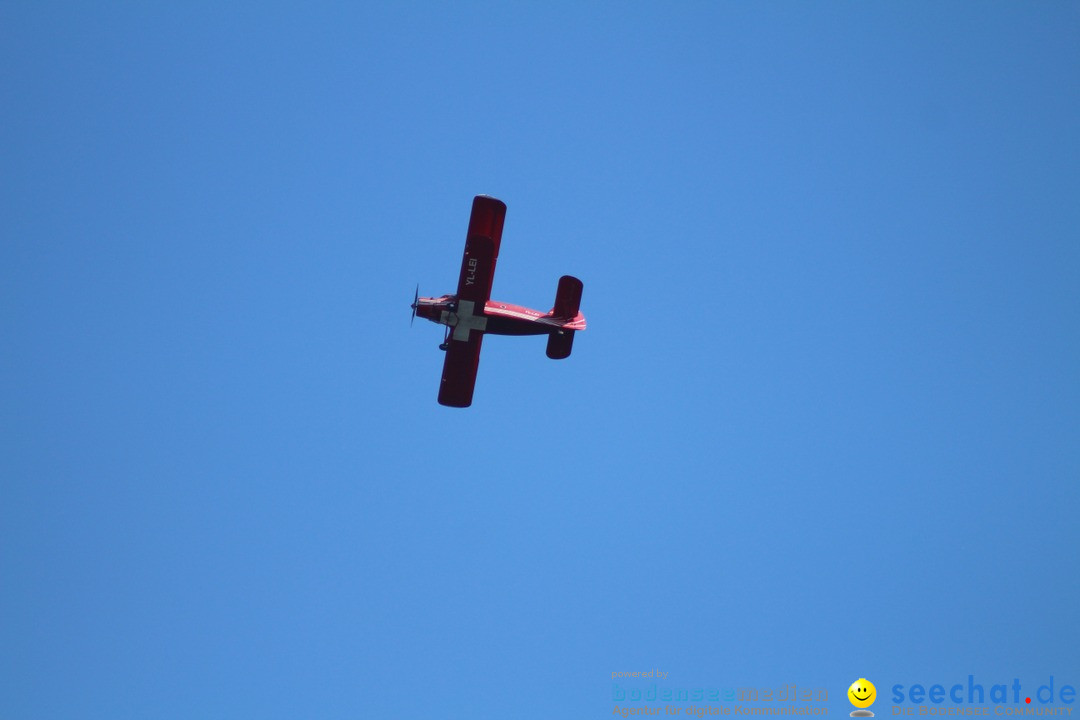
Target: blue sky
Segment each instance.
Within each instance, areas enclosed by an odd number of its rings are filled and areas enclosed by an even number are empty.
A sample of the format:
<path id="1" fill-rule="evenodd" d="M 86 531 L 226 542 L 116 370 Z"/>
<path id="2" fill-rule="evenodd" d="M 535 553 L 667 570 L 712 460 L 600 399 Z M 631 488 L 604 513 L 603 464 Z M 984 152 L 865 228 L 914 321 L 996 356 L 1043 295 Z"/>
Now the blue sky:
<path id="1" fill-rule="evenodd" d="M 663 668 L 671 686 L 826 686 L 833 716 L 850 711 L 843 692 L 859 676 L 877 683 L 883 716 L 892 684 L 965 682 L 1079 685 L 1080 480 L 1080 14 L 1075 3 L 730 3 L 70 4 L 42 2 L 0 7 L 0 715 L 5 718 L 610 717 L 614 672 Z M 560 274 L 582 277 L 588 326 L 567 361 L 548 361 L 541 338 L 487 338 L 472 409 L 438 407 L 441 329 L 407 319 L 414 285 L 430 296 L 454 290 L 472 195 L 501 197 L 509 208 L 493 297 L 547 310 Z"/>

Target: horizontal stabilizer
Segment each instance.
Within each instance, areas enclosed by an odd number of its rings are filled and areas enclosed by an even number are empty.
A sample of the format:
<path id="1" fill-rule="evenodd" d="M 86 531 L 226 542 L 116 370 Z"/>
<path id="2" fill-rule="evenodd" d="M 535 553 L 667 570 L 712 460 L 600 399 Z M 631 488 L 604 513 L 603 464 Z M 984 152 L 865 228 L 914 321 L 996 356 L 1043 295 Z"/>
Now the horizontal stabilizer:
<path id="1" fill-rule="evenodd" d="M 563 359 L 569 356 L 571 353 L 575 332 L 570 329 L 561 333 L 554 333 L 549 336 L 546 351 L 547 356 L 552 359 Z"/>
<path id="2" fill-rule="evenodd" d="M 556 317 L 573 320 L 578 313 L 582 296 L 583 284 L 581 280 L 565 274 L 560 279 L 558 284 L 554 307 L 551 313 Z"/>

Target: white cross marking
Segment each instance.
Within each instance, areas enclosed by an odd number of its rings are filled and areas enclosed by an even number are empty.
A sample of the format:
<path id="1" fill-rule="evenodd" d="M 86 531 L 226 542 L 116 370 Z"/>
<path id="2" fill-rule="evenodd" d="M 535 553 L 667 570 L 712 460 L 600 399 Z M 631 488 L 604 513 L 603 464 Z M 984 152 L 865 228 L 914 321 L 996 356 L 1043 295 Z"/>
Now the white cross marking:
<path id="1" fill-rule="evenodd" d="M 458 306 L 457 319 L 452 336 L 453 340 L 459 340 L 468 341 L 470 337 L 470 330 L 485 331 L 486 327 L 487 318 L 481 315 L 474 314 L 475 305 L 475 301 L 459 301 Z"/>

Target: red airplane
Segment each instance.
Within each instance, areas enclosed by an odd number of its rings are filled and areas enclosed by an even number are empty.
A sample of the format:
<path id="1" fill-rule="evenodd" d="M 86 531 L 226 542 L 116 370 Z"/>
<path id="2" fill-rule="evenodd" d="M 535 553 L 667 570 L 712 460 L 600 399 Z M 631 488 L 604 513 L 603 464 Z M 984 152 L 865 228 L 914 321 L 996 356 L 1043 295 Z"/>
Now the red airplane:
<path id="1" fill-rule="evenodd" d="M 553 310 L 546 313 L 515 305 L 491 301 L 490 295 L 506 212 L 506 205 L 498 199 L 481 195 L 474 198 L 456 294 L 434 298 L 420 297 L 417 290 L 412 306 L 413 314 L 446 326 L 446 335 L 440 348 L 446 352 L 438 398 L 440 404 L 453 407 L 467 407 L 471 405 L 484 333 L 504 335 L 548 335 L 547 356 L 555 360 L 570 356 L 575 331 L 586 329 L 586 321 L 579 309 L 583 286 L 580 280 L 568 275 L 559 279 Z"/>

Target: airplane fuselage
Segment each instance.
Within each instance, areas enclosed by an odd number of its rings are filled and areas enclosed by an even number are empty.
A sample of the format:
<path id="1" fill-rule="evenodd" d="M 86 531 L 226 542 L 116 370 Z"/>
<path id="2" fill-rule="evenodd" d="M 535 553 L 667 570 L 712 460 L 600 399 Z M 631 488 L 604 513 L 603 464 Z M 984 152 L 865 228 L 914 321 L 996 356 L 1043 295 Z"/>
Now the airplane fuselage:
<path id="1" fill-rule="evenodd" d="M 452 329 L 451 337 L 455 339 L 466 339 L 470 331 L 477 330 L 484 333 L 503 335 L 547 335 L 585 329 L 585 318 L 579 311 L 574 319 L 561 318 L 526 307 L 497 301 L 487 301 L 481 309 L 473 301 L 459 300 L 455 295 L 444 295 L 437 298 L 418 298 L 416 312 L 419 316 Z"/>

